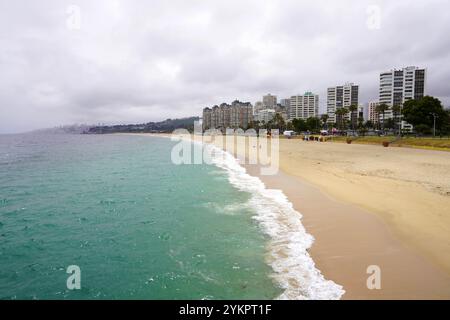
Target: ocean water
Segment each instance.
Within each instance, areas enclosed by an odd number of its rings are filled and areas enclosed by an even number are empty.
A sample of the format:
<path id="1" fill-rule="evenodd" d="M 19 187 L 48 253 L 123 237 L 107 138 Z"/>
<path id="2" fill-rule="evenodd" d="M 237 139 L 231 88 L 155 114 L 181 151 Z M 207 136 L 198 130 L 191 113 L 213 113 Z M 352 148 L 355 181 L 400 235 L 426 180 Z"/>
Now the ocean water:
<path id="1" fill-rule="evenodd" d="M 280 191 L 266 189 L 259 179 L 249 176 L 233 157 L 217 149 L 212 165 L 174 165 L 169 157 L 175 143 L 166 138 L 116 135 L 0 135 L 0 299 L 300 299 L 338 299 L 343 293 L 341 286 L 323 278 L 306 251 L 314 241 L 301 224 L 301 217 Z M 78 265 L 81 271 L 81 290 L 69 290 L 65 284 L 69 275 L 66 271 L 69 265 Z"/>

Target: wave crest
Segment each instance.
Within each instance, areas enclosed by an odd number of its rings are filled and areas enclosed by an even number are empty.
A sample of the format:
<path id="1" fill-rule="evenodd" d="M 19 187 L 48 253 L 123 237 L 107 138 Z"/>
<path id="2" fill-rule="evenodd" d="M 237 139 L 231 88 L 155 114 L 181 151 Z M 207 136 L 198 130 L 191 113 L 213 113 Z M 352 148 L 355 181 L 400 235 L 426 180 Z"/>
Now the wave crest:
<path id="1" fill-rule="evenodd" d="M 232 155 L 212 145 L 208 145 L 211 149 L 211 159 L 213 164 L 227 172 L 230 183 L 238 189 L 251 194 L 250 204 L 255 210 L 254 219 L 258 221 L 265 233 L 270 236 L 268 262 L 274 271 L 273 277 L 284 291 L 277 299 L 340 299 L 345 292 L 342 287 L 330 280 L 326 280 L 316 266 L 308 252 L 314 241 L 313 236 L 307 233 L 301 222 L 302 215 L 294 209 L 292 204 L 281 190 L 267 189 L 262 181 L 257 177 L 250 176 L 246 171 Z"/>

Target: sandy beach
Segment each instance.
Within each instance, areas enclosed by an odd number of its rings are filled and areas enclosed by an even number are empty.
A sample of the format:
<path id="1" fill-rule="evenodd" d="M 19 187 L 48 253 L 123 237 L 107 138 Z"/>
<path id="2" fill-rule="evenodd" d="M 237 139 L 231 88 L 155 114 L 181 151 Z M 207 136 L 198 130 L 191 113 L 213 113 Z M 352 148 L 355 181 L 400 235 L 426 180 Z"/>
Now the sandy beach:
<path id="1" fill-rule="evenodd" d="M 322 190 L 336 199 L 358 206 L 376 214 L 384 220 L 406 243 L 418 248 L 448 272 L 450 271 L 450 153 L 406 148 L 384 148 L 380 146 L 306 142 L 295 140 L 281 140 L 280 149 L 280 169 L 286 173 L 303 179 L 318 186 Z"/>
<path id="2" fill-rule="evenodd" d="M 450 153 L 406 148 L 385 148 L 381 146 L 334 143 L 307 142 L 296 139 L 280 139 L 280 169 L 277 175 L 261 176 L 258 165 L 244 165 L 250 174 L 258 177 L 271 189 L 281 189 L 293 204 L 295 209 L 303 215 L 302 222 L 308 232 L 316 239 L 310 253 L 318 268 L 325 277 L 343 286 L 346 291 L 343 299 L 450 299 Z M 381 290 L 369 290 L 366 285 L 367 267 L 373 265 L 379 266 L 381 270 Z"/>
<path id="3" fill-rule="evenodd" d="M 339 143 L 306 142 L 296 139 L 280 139 L 280 172 L 276 175 L 262 176 L 258 166 L 246 165 L 248 172 L 261 178 L 268 188 L 282 190 L 293 204 L 295 209 L 303 215 L 303 225 L 316 239 L 310 252 L 318 268 L 326 278 L 343 285 L 346 292 L 343 299 L 450 299 L 450 153 L 406 148 L 387 148 L 371 145 L 350 145 Z M 382 275 L 382 290 L 369 290 L 366 285 L 367 267 L 372 265 L 380 266 Z"/>
<path id="4" fill-rule="evenodd" d="M 281 139 L 280 144 L 280 173 L 274 176 L 261 176 L 255 167 L 247 166 L 249 172 L 259 176 L 269 188 L 282 189 L 303 217 L 303 222 L 307 230 L 316 238 L 311 253 L 318 267 L 326 277 L 343 285 L 347 292 L 343 297 L 349 299 L 413 299 L 450 298 L 450 153 L 445 152 L 399 148 L 384 148 L 380 146 L 309 142 Z M 379 265 L 382 272 L 382 290 L 368 290 L 366 286 L 366 268 L 370 265 Z"/>

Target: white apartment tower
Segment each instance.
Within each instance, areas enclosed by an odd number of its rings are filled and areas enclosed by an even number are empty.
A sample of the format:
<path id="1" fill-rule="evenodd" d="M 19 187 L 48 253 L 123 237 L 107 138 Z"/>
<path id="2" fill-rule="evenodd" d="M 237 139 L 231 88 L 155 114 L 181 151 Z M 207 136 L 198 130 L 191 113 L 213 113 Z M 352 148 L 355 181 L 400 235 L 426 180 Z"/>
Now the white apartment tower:
<path id="1" fill-rule="evenodd" d="M 331 87 L 327 89 L 327 113 L 329 117 L 327 123 L 336 123 L 336 110 L 340 108 L 347 108 L 353 105 L 358 106 L 359 92 L 359 86 L 352 83 L 347 83 L 342 86 Z M 350 120 L 350 113 L 345 117 Z"/>
<path id="2" fill-rule="evenodd" d="M 289 119 L 291 120 L 296 118 L 305 120 L 310 117 L 318 117 L 319 111 L 319 96 L 314 94 L 311 92 L 307 92 L 303 95 L 292 96 L 290 100 L 290 112 Z"/>
<path id="3" fill-rule="evenodd" d="M 380 75 L 379 100 L 380 104 L 387 104 L 390 108 L 385 114 L 385 119 L 393 118 L 392 106 L 402 106 L 404 102 L 413 99 L 420 99 L 425 95 L 426 69 L 423 69 L 413 66 L 401 69 L 382 72 Z M 411 129 L 412 127 L 402 120 L 402 129 Z"/>
<path id="4" fill-rule="evenodd" d="M 254 121 L 258 121 L 262 123 L 267 123 L 273 119 L 276 113 L 277 112 L 273 109 L 263 109 L 265 110 L 261 110 L 254 114 Z"/>

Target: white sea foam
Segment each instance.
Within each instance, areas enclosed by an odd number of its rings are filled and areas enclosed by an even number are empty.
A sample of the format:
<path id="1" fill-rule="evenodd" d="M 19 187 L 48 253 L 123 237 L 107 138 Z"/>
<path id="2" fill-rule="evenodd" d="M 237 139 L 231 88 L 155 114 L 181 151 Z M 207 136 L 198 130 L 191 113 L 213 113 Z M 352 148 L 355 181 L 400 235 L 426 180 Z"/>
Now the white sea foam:
<path id="1" fill-rule="evenodd" d="M 212 163 L 226 171 L 231 184 L 240 190 L 247 192 L 251 194 L 250 204 L 256 213 L 254 219 L 258 221 L 265 233 L 269 235 L 271 239 L 269 245 L 269 256 L 268 261 L 274 272 L 273 277 L 284 291 L 277 299 L 339 299 L 345 292 L 342 287 L 330 280 L 326 280 L 319 270 L 315 266 L 315 264 L 308 252 L 314 240 L 313 236 L 307 233 L 301 222 L 302 215 L 294 209 L 292 204 L 281 190 L 267 189 L 261 179 L 248 175 L 246 171 L 232 155 L 212 145 L 203 146 L 214 150 L 212 157 Z"/>

